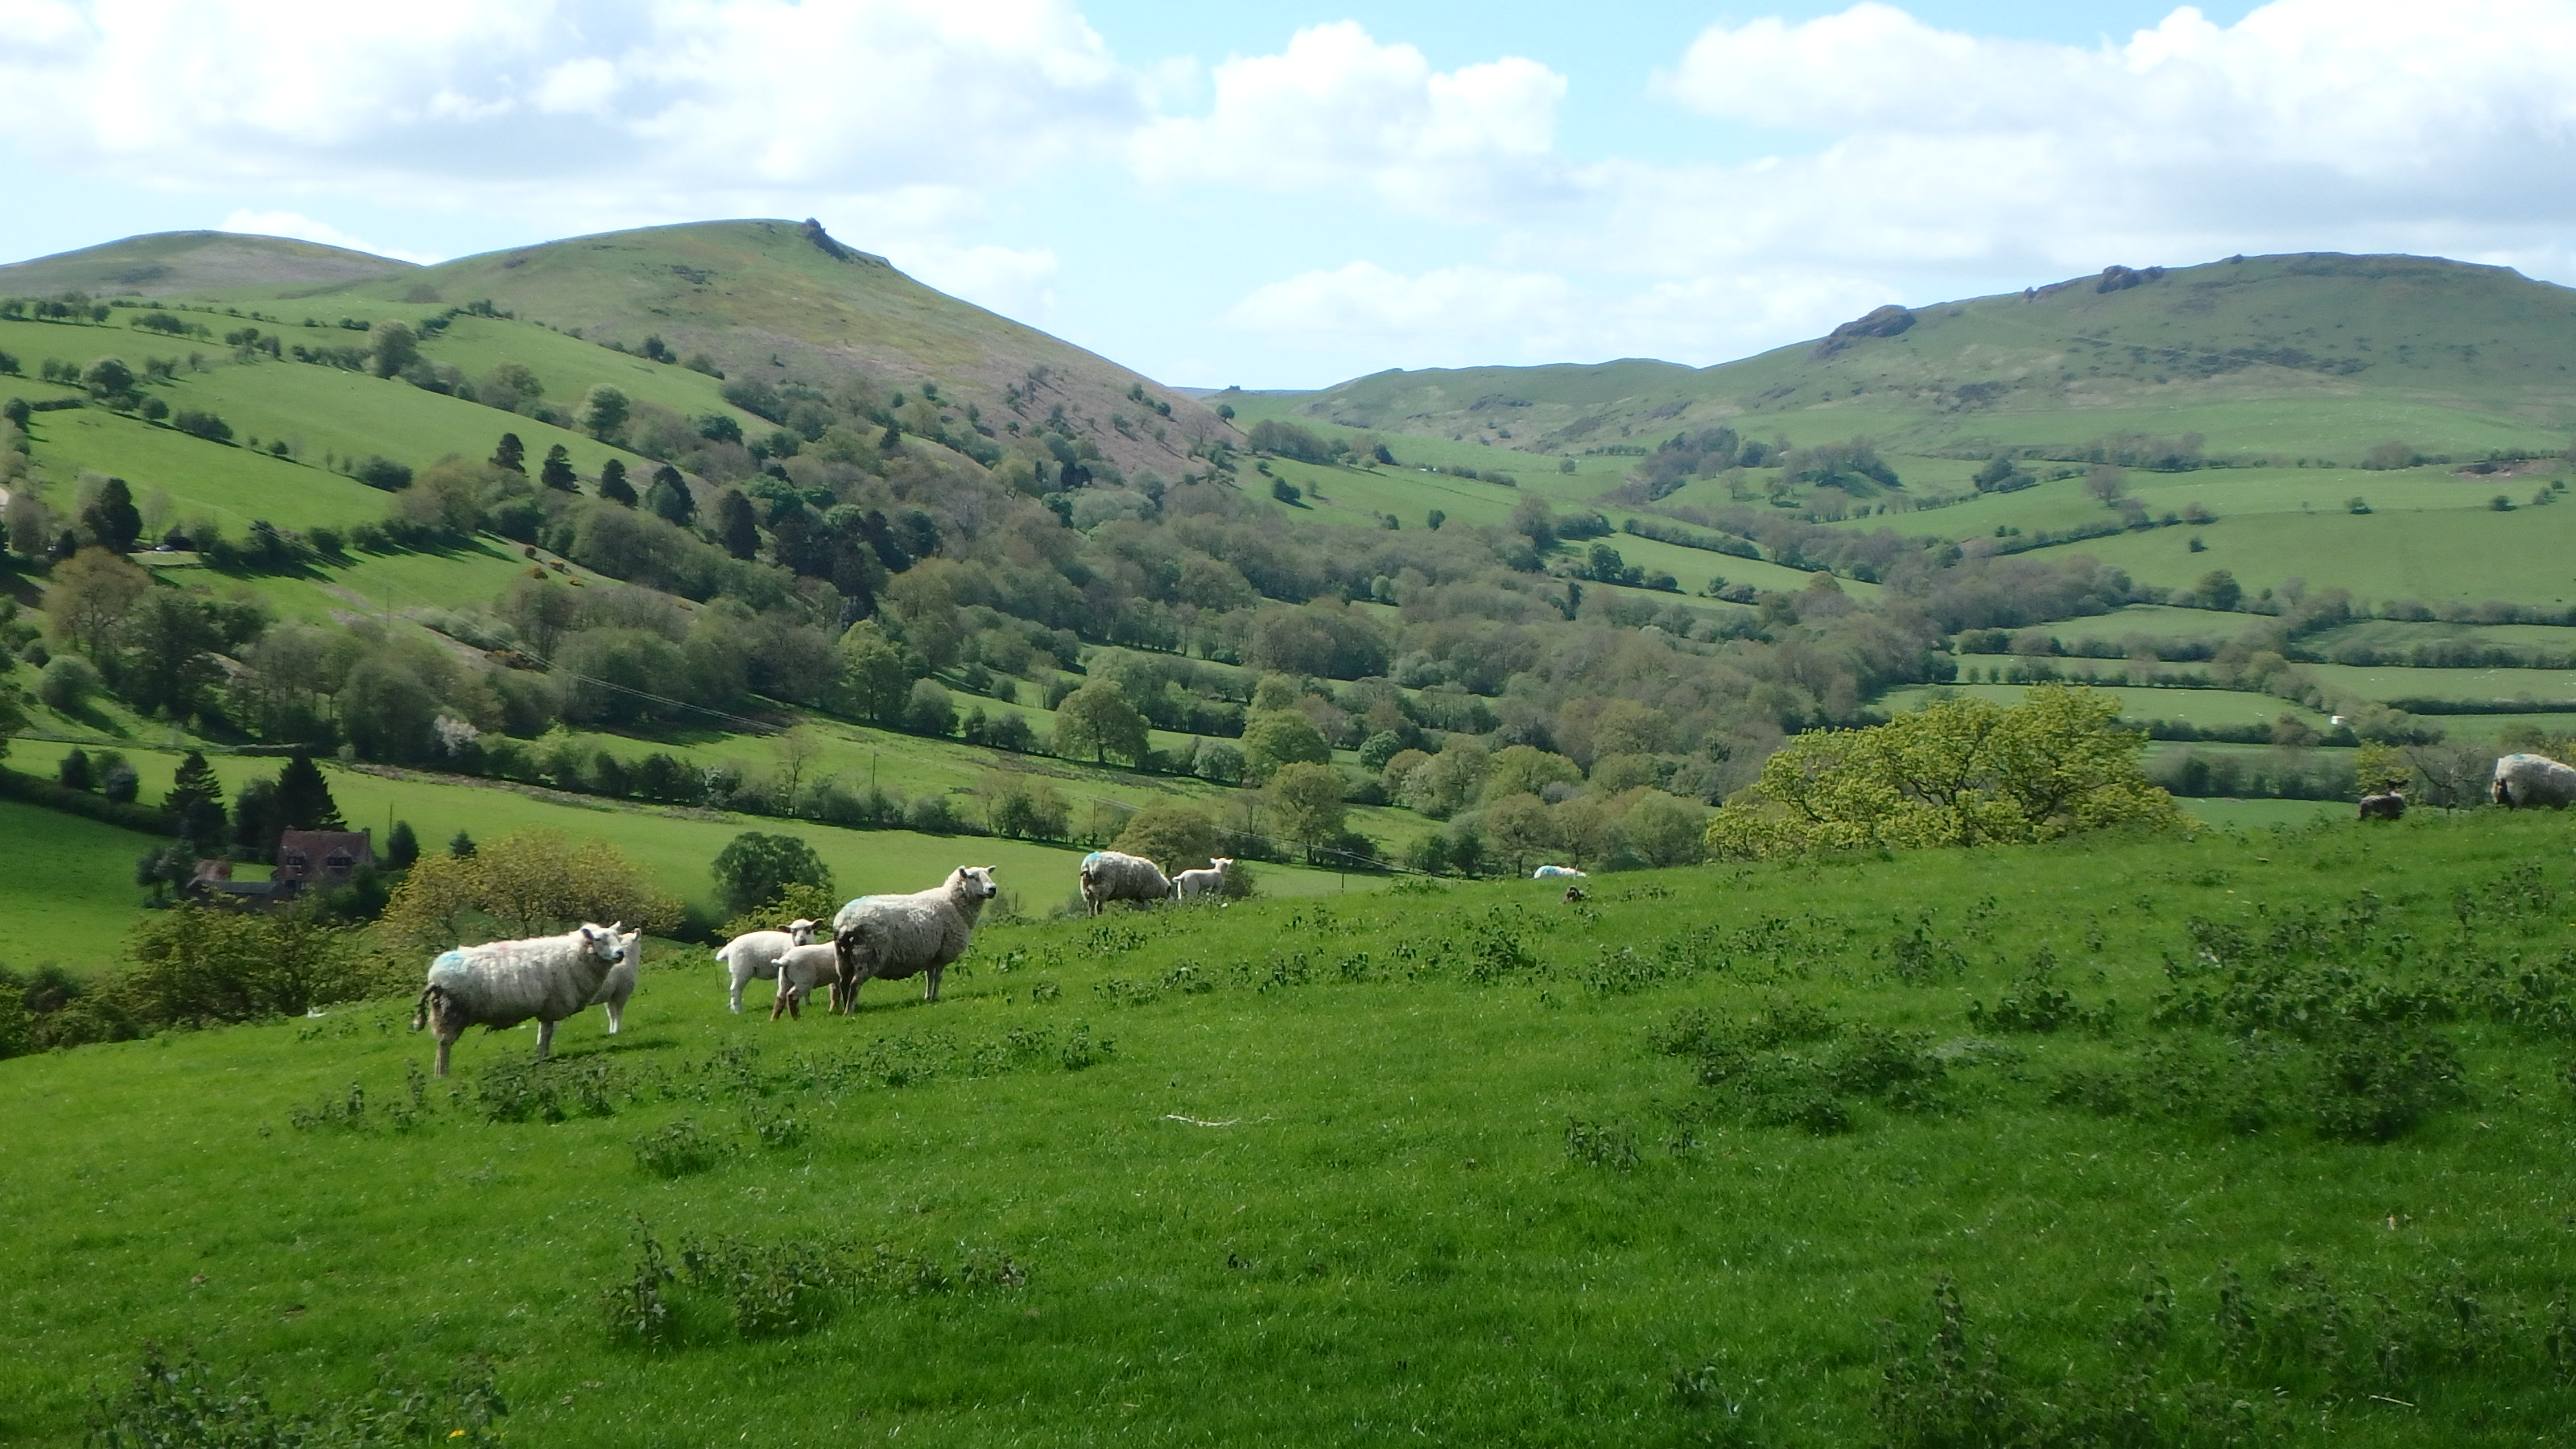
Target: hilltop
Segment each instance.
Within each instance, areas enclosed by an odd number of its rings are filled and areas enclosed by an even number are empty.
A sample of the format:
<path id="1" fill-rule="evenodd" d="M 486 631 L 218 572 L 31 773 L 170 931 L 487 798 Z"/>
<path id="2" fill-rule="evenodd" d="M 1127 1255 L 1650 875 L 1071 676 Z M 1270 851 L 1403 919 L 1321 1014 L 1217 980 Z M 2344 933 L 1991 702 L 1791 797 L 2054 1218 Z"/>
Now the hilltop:
<path id="1" fill-rule="evenodd" d="M 2212 448 L 2302 453 L 2337 448 L 2350 458 L 2389 432 L 2393 407 L 2433 446 L 2564 436 L 2576 423 L 2576 292 L 2504 269 L 2434 258 L 2308 253 L 2241 258 L 2177 269 L 2120 267 L 2022 292 L 1916 307 L 1883 307 L 1820 338 L 1700 370 L 1639 359 L 1592 365 L 1379 372 L 1295 399 L 1298 414 L 1350 426 L 1498 442 L 1529 451 L 1575 453 L 1715 423 L 1802 442 L 1863 432 L 1912 452 L 2071 442 L 2127 428 L 2204 434 Z"/>
<path id="2" fill-rule="evenodd" d="M 876 255 L 842 244 L 812 222 L 735 219 L 577 237 L 472 256 L 426 268 L 307 243 L 196 232 L 148 236 L 0 269 L 0 294 L 71 291 L 253 306 L 283 300 L 374 316 L 410 316 L 423 305 L 482 306 L 615 350 L 675 361 L 685 358 L 735 384 L 804 384 L 825 391 L 853 379 L 893 397 L 928 385 L 932 410 L 965 417 L 958 431 L 997 439 L 1055 420 L 1126 470 L 1184 471 L 1191 452 L 1216 439 L 1240 439 L 1202 403 L 1067 342 L 921 284 Z"/>
<path id="3" fill-rule="evenodd" d="M 241 289 L 315 288 L 401 275 L 419 270 L 417 264 L 302 240 L 208 231 L 191 231 L 140 236 L 0 267 L 0 294 L 54 294 L 77 291 L 96 296 L 140 295 L 181 296 Z"/>

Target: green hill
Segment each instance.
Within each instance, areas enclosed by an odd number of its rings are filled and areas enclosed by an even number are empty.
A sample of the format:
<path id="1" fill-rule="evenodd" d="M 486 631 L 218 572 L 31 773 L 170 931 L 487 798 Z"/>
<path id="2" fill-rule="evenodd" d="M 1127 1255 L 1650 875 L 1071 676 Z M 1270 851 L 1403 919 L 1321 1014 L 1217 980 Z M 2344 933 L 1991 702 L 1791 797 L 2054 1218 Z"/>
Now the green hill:
<path id="1" fill-rule="evenodd" d="M 2370 443 L 2401 435 L 2432 452 L 2564 441 L 2576 424 L 2576 292 L 2504 269 L 2426 257 L 2307 254 L 2243 258 L 2169 270 L 2118 269 L 2025 292 L 1870 314 L 1826 338 L 1699 370 L 1652 362 L 1378 373 L 1294 399 L 1298 413 L 1351 426 L 1489 440 L 1507 428 L 1516 447 L 1571 453 L 1718 423 L 1807 443 L 1864 433 L 1910 452 L 2081 441 L 2118 432 L 2202 433 L 2213 451 L 2328 455 L 2355 462 Z"/>
<path id="2" fill-rule="evenodd" d="M 183 296 L 240 289 L 317 288 L 417 272 L 416 264 L 301 240 L 201 231 L 145 235 L 0 267 L 0 294 L 51 294 L 78 291 L 97 296 Z"/>

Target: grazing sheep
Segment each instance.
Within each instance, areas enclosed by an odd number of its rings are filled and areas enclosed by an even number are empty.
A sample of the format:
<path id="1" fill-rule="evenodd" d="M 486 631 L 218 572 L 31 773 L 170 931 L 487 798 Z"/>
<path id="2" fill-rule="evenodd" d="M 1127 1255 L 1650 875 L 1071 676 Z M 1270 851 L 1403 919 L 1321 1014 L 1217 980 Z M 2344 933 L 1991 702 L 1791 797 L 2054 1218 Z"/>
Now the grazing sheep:
<path id="1" fill-rule="evenodd" d="M 2509 808 L 2543 805 L 2559 809 L 2576 802 L 2576 769 L 2547 757 L 2528 753 L 2514 753 L 2498 758 L 2493 773 L 2493 800 Z"/>
<path id="2" fill-rule="evenodd" d="M 496 1031 L 534 1018 L 540 1023 L 536 1059 L 547 1059 L 556 1023 L 585 1009 L 596 999 L 609 973 L 626 957 L 619 924 L 606 927 L 588 924 L 559 936 L 499 942 L 447 951 L 432 960 L 411 1028 L 432 1027 L 436 1033 L 436 1075 L 448 1076 L 451 1046 L 467 1027 L 479 1024 Z"/>
<path id="3" fill-rule="evenodd" d="M 729 1001 L 731 1012 L 740 1014 L 743 989 L 753 979 L 770 980 L 777 977 L 779 960 L 788 950 L 812 943 L 812 933 L 817 922 L 801 919 L 791 923 L 785 931 L 754 931 L 736 937 L 715 953 L 715 960 L 728 968 L 730 980 Z"/>
<path id="4" fill-rule="evenodd" d="M 1234 862 L 1232 858 L 1213 858 L 1209 869 L 1184 871 L 1172 877 L 1173 894 L 1176 899 L 1187 902 L 1222 893 L 1226 871 Z"/>
<path id="5" fill-rule="evenodd" d="M 608 1034 L 614 1036 L 622 1030 L 622 1010 L 633 993 L 640 968 L 641 929 L 625 933 L 620 939 L 622 958 L 610 971 L 589 1004 L 606 1007 Z"/>
<path id="6" fill-rule="evenodd" d="M 1581 903 L 1588 900 L 1587 893 L 1578 885 L 1568 885 L 1562 899 L 1567 904 Z"/>
<path id="7" fill-rule="evenodd" d="M 2358 803 L 2358 819 L 2363 820 L 2380 819 L 2397 820 L 2402 818 L 2407 805 L 2406 797 L 2397 791 L 2363 796 Z"/>
<path id="8" fill-rule="evenodd" d="M 1578 879 L 1587 878 L 1587 873 L 1573 867 L 1554 865 L 1542 865 L 1533 872 L 1533 879 Z"/>
<path id="9" fill-rule="evenodd" d="M 1171 898 L 1173 891 L 1170 879 L 1150 860 L 1114 851 L 1095 851 L 1084 858 L 1079 868 L 1080 890 L 1094 917 L 1108 904 L 1122 899 L 1149 902 Z"/>
<path id="10" fill-rule="evenodd" d="M 770 1020 L 778 1020 L 782 1013 L 801 1020 L 801 1006 L 816 984 L 837 983 L 838 951 L 836 943 L 798 945 L 779 958 L 777 964 L 778 992 L 774 1001 Z"/>
<path id="11" fill-rule="evenodd" d="M 939 886 L 911 894 L 860 897 L 843 906 L 832 923 L 839 964 L 831 1002 L 834 1012 L 855 1011 L 858 988 L 868 979 L 901 979 L 927 972 L 926 1001 L 937 1001 L 942 971 L 966 950 L 982 906 L 998 892 L 991 867 L 959 867 Z"/>

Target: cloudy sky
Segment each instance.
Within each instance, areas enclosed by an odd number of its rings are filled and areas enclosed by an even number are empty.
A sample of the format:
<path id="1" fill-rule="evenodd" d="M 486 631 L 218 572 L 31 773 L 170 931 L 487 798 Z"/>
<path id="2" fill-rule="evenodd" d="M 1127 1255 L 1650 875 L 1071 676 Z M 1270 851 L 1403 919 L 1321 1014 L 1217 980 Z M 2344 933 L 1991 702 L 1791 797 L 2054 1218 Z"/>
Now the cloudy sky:
<path id="1" fill-rule="evenodd" d="M 1412 0 L 1244 5 L 1107 0 L 0 0 L 0 259 L 27 258 L 145 231 L 209 227 L 296 235 L 427 261 L 620 226 L 731 216 L 820 217 L 835 234 L 943 287 L 1179 384 L 1312 387 L 1381 368 L 1658 356 L 1703 365 L 1812 335 L 1884 301 L 1933 302 L 2099 270 L 2294 249 L 2438 252 L 2576 281 L 2576 0 L 2289 0 L 2193 6 L 2005 0 L 1800 5 Z"/>

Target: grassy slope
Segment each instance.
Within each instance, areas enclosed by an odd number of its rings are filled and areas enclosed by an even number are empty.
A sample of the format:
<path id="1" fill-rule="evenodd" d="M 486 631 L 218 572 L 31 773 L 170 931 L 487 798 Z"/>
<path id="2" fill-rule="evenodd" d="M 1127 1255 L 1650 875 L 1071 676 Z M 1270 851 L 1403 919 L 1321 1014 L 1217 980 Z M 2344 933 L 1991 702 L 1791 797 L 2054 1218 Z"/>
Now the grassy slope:
<path id="1" fill-rule="evenodd" d="M 0 267 L 0 295 L 50 294 L 78 290 L 97 296 L 147 294 L 159 296 L 238 287 L 309 287 L 415 272 L 415 264 L 301 240 L 198 231 L 151 234 Z"/>
<path id="2" fill-rule="evenodd" d="M 2136 1304 L 2149 1261 L 2175 1286 L 2178 1372 L 2220 1376 L 2299 1445 L 2530 1444 L 2566 1435 L 2576 1402 L 2528 1365 L 2543 1306 L 2576 1270 L 2560 1218 L 2572 1119 L 2555 1046 L 2489 1026 L 2452 1024 L 2478 1098 L 2391 1147 L 2324 1144 L 2293 1125 L 2253 1138 L 2044 1105 L 2056 1074 L 2158 1035 L 2136 1022 L 2190 913 L 2231 919 L 2376 889 L 2405 930 L 2451 933 L 2450 894 L 2529 858 L 2565 860 L 2565 822 L 2493 815 L 2306 836 L 1943 854 L 1820 869 L 1679 872 L 1607 884 L 1581 913 L 1527 882 L 1328 907 L 1273 902 L 1152 922 L 989 930 L 936 1008 L 888 991 L 856 1021 L 728 1018 L 711 972 L 652 968 L 613 1048 L 592 1016 L 566 1028 L 565 1054 L 624 1074 L 614 1117 L 491 1125 L 435 1090 L 425 1127 L 400 1135 L 381 1122 L 424 1043 L 398 1030 L 405 1005 L 0 1063 L 15 1166 L 0 1184 L 21 1270 L 0 1281 L 0 1442 L 57 1442 L 76 1432 L 91 1381 L 114 1387 L 144 1339 L 195 1344 L 218 1366 L 254 1365 L 285 1407 L 363 1388 L 380 1356 L 439 1381 L 461 1355 L 491 1354 L 520 1440 L 562 1445 L 846 1442 L 855 1432 L 913 1443 L 1690 1443 L 1737 1427 L 1674 1393 L 1676 1372 L 1707 1363 L 1760 1442 L 1834 1446 L 1870 1440 L 1880 1319 L 1919 1335 L 1931 1280 L 1946 1272 L 2024 1382 L 2111 1373 L 2106 1334 Z M 1777 993 L 1956 1043 L 1968 994 L 1989 998 L 2044 944 L 2082 1000 L 2127 1003 L 2115 1036 L 2013 1037 L 2007 1066 L 1955 1066 L 1945 1115 L 1864 1113 L 1844 1137 L 1706 1121 L 1696 1151 L 1672 1148 L 1670 1110 L 1698 1097 L 1686 1063 L 1649 1052 L 1644 1032 L 1686 1006 L 1750 1015 Z M 742 1345 L 706 1299 L 683 1300 L 691 1346 L 649 1354 L 604 1339 L 596 1298 L 630 1274 L 636 1214 L 672 1249 L 692 1236 L 951 1255 L 958 1244 L 1008 1252 L 1030 1272 L 1021 1289 L 861 1298 L 800 1339 Z M 2272 1270 L 2305 1261 L 2357 1310 L 2450 1274 L 2503 1335 L 2487 1369 L 2427 1368 L 2388 1386 L 2401 1411 L 2268 1366 L 2230 1376 L 2209 1327 L 2222 1271 L 2235 1267 L 2262 1305 L 2288 1296 Z M 831 1065 L 943 1036 L 963 1049 L 1085 1022 L 1117 1044 L 1105 1065 L 884 1082 Z M 1585 991 L 1575 978 L 1604 952 L 1768 920 L 1792 943 L 1628 996 Z M 1907 988 L 1883 967 L 1890 913 L 1974 940 L 1965 982 Z M 638 1172 L 629 1141 L 686 1117 L 734 1149 L 712 1172 L 668 1182 Z M 1568 1117 L 1634 1129 L 1644 1160 L 1629 1173 L 1569 1161 Z M 1470 985 L 1465 944 L 1497 931 L 1521 941 L 1549 973 Z M 1095 987 L 1154 980 L 1185 961 L 1222 986 L 1125 1009 Z M 363 1083 L 374 1126 L 293 1131 L 288 1108 L 341 1098 Z M 2548 911 L 2497 925 L 2495 949 L 2555 949 L 2564 926 Z M 529 1048 L 519 1031 L 460 1045 L 460 1086 Z M 754 1109 L 809 1123 L 802 1146 L 764 1152 L 745 1125 Z M 780 1095 L 754 1098 L 713 1055 L 737 1046 Z M 1293 952 L 1320 968 L 1307 984 L 1250 989 Z M 1449 966 L 1406 981 L 1402 946 Z"/>
<path id="3" fill-rule="evenodd" d="M 2016 294 L 1917 308 L 1912 328 L 1893 338 L 1860 339 L 1821 358 L 1809 343 L 1694 372 L 1656 364 L 1380 373 L 1289 401 L 1316 416 L 1401 431 L 1492 436 L 1497 426 L 1568 448 L 1665 436 L 1679 427 L 1727 419 L 1766 438 L 1775 429 L 1799 443 L 1866 433 L 1910 450 L 1985 441 L 2069 443 L 2115 431 L 2203 432 L 2218 449 L 2355 459 L 2371 439 L 2403 434 L 2430 451 L 2558 442 L 2576 417 L 2576 384 L 2565 340 L 2576 317 L 2576 293 L 2497 269 L 2427 259 L 2282 256 L 2179 269 L 2153 283 L 2105 294 L 2080 281 L 2028 301 Z M 2224 353 L 2260 354 L 2289 364 L 2217 362 Z"/>
<path id="4" fill-rule="evenodd" d="M 2200 726 L 2237 726 L 2270 723 L 2282 714 L 2294 715 L 2323 730 L 2327 717 L 2305 706 L 2265 694 L 2217 689 L 2144 688 L 2113 684 L 2093 686 L 2121 702 L 2123 719 L 2141 723 L 2157 719 L 2184 721 Z M 1951 695 L 1985 699 L 2008 706 L 2021 703 L 2028 692 L 2028 686 L 1976 683 L 1950 686 L 1916 686 L 1889 692 L 1880 707 L 1892 710 L 1910 709 L 1930 700 Z M 2106 677 L 2117 677 L 2120 661 L 2105 661 Z"/>
<path id="5" fill-rule="evenodd" d="M 69 816 L 15 801 L 0 801 L 0 919 L 7 922 L 8 941 L 0 951 L 0 964 L 23 969 L 54 962 L 82 975 L 113 963 L 123 956 L 126 930 L 144 893 L 132 883 L 136 861 L 163 841 L 83 818 Z M 8 761 L 24 771 L 38 769 L 41 745 L 19 741 Z"/>

